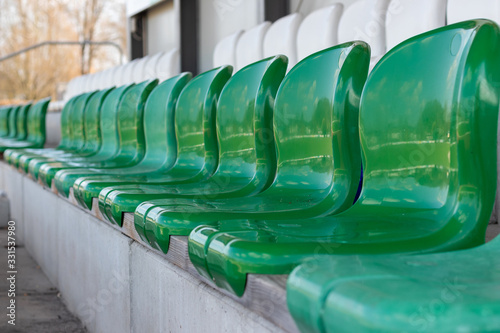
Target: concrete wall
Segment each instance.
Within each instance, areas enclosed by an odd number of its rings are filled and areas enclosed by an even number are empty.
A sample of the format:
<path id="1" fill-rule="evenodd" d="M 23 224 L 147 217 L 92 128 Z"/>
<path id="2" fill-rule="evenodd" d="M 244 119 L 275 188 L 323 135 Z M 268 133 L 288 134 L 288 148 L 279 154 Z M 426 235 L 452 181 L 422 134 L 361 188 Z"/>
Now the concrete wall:
<path id="1" fill-rule="evenodd" d="M 259 332 L 284 332 L 281 329 L 187 272 L 167 261 L 163 257 L 129 238 L 114 228 L 37 184 L 0 161 L 0 186 L 7 191 L 13 205 L 13 218 L 16 222 L 18 244 L 24 244 L 29 252 L 41 267 L 51 282 L 57 286 L 69 310 L 83 321 L 89 332 Z"/>
<path id="2" fill-rule="evenodd" d="M 179 27 L 179 19 L 174 7 L 174 1 L 168 1 L 151 8 L 147 13 L 147 20 L 146 29 L 147 33 L 146 50 L 146 55 L 151 55 L 159 52 L 172 50 L 174 48 L 179 48 L 180 43 L 179 38 L 180 34 Z"/>

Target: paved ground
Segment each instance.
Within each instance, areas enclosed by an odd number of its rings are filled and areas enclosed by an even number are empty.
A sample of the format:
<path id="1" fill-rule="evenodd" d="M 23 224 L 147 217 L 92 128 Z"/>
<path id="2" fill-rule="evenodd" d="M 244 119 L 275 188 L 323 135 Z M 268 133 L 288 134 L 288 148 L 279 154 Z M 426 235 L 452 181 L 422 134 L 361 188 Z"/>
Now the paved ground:
<path id="1" fill-rule="evenodd" d="M 3 228 L 0 231 L 0 332 L 5 333 L 60 333 L 75 333 L 86 332 L 81 322 L 68 311 L 59 297 L 58 291 L 49 281 L 41 269 L 29 255 L 24 247 L 16 247 L 16 266 L 17 270 L 16 279 L 16 315 L 15 326 L 8 324 L 9 317 L 7 315 L 10 298 L 8 294 L 10 285 L 7 272 L 8 268 L 7 229 Z"/>

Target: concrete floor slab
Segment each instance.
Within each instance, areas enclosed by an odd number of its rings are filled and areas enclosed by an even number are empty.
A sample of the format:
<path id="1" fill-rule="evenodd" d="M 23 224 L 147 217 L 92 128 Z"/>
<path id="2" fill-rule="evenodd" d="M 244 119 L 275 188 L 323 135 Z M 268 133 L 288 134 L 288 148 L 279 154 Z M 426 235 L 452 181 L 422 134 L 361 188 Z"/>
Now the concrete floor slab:
<path id="1" fill-rule="evenodd" d="M 33 332 L 42 333 L 75 333 L 86 332 L 81 322 L 69 312 L 61 300 L 59 292 L 46 276 L 38 265 L 30 256 L 25 248 L 21 246 L 16 246 L 16 265 L 17 270 L 15 288 L 16 286 L 16 325 L 13 326 L 7 323 L 6 309 L 11 299 L 8 295 L 9 286 L 7 270 L 7 229 L 3 228 L 0 231 L 0 308 L 2 312 L 0 315 L 0 332 L 5 333 L 29 333 Z"/>

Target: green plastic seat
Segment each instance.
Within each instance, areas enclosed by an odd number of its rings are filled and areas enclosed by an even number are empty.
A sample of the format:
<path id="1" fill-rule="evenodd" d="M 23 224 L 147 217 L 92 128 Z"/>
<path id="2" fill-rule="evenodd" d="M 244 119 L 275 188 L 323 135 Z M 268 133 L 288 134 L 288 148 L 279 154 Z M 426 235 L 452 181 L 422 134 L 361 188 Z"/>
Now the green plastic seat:
<path id="1" fill-rule="evenodd" d="M 208 173 L 193 177 L 187 178 L 179 171 L 169 173 L 164 176 L 146 184 L 114 186 L 102 190 L 99 195 L 99 209 L 109 220 L 121 225 L 123 212 L 133 212 L 140 203 L 148 199 L 185 196 L 189 198 L 210 195 L 216 195 L 224 197 L 243 196 L 262 191 L 271 181 L 276 167 L 275 158 L 274 141 L 271 134 L 273 102 L 277 90 L 285 74 L 287 63 L 285 56 L 276 56 L 252 64 L 238 72 L 231 78 L 222 91 L 217 107 L 215 119 L 212 123 L 211 132 L 216 127 L 219 152 L 218 163 L 216 154 L 212 155 L 217 166 Z M 178 138 L 189 138 L 194 130 L 186 126 L 178 127 Z M 194 143 L 185 140 L 177 142 L 184 156 L 192 149 L 188 147 Z M 178 170 L 182 171 L 190 160 L 178 157 Z M 184 182 L 178 182 L 184 178 Z"/>
<path id="2" fill-rule="evenodd" d="M 0 147 L 0 151 L 7 149 L 39 148 L 44 146 L 46 136 L 45 129 L 45 121 L 47 109 L 50 102 L 50 98 L 46 98 L 38 101 L 35 105 L 31 106 L 31 103 L 23 106 L 18 109 L 15 126 L 16 137 L 8 141 L 3 141 L 5 145 Z M 12 121 L 10 126 L 13 126 Z"/>
<path id="3" fill-rule="evenodd" d="M 95 93 L 96 92 L 89 92 L 78 96 L 78 97 L 73 104 L 73 108 L 69 117 L 69 133 L 68 147 L 65 149 L 58 149 L 44 152 L 42 156 L 31 155 L 32 158 L 26 157 L 22 159 L 22 165 L 25 167 L 32 163 L 31 170 L 27 169 L 34 179 L 38 179 L 38 173 L 39 165 L 52 161 L 55 161 L 59 158 L 77 153 L 83 146 L 85 141 L 84 130 L 85 112 L 88 108 L 90 100 Z M 34 159 L 37 162 L 33 162 Z"/>
<path id="4" fill-rule="evenodd" d="M 101 105 L 100 117 L 101 139 L 102 143 L 98 152 L 92 156 L 79 159 L 74 157 L 74 161 L 81 161 L 91 159 L 108 159 L 114 156 L 118 148 L 118 139 L 116 130 L 117 122 L 117 108 L 124 95 L 133 85 L 118 87 L 111 92 L 104 100 Z M 31 156 L 30 158 L 21 157 L 19 163 L 21 168 L 27 165 L 27 170 L 36 180 L 38 177 L 38 172 L 41 165 L 40 162 L 57 163 L 49 159 L 55 156 L 75 152 L 73 140 L 72 129 L 75 125 L 72 122 L 72 112 L 80 113 L 83 117 L 84 113 L 79 109 L 87 106 L 82 103 L 77 103 L 81 98 L 83 94 L 77 97 L 73 102 L 72 110 L 68 113 L 66 119 L 64 111 L 61 118 L 68 122 L 67 133 L 63 148 L 56 151 L 50 151 L 40 158 Z M 111 133 L 107 136 L 107 127 Z"/>
<path id="5" fill-rule="evenodd" d="M 144 136 L 142 123 L 144 107 L 146 100 L 151 92 L 157 84 L 159 80 L 149 80 L 133 86 L 125 92 L 119 103 L 118 107 L 115 111 L 117 122 L 115 135 L 118 139 L 114 148 L 115 153 L 112 157 L 96 161 L 96 155 L 89 159 L 85 158 L 64 162 L 51 162 L 43 164 L 39 170 L 39 179 L 46 187 L 51 187 L 56 173 L 64 170 L 70 174 L 72 168 L 84 174 L 94 172 L 100 169 L 123 167 L 131 166 L 140 162 L 144 155 Z M 56 187 L 59 193 L 63 194 L 61 187 Z M 30 165 L 31 168 L 33 160 Z"/>
<path id="6" fill-rule="evenodd" d="M 27 133 L 27 123 L 28 121 L 27 116 L 31 106 L 31 102 L 21 106 L 18 111 L 16 119 L 16 136 L 13 138 L 0 138 L 0 150 L 5 150 L 10 144 L 14 144 L 18 142 L 26 139 Z"/>
<path id="7" fill-rule="evenodd" d="M 16 167 L 16 168 L 20 166 L 22 160 L 28 158 L 37 157 L 52 153 L 60 150 L 64 150 L 68 148 L 67 141 L 69 140 L 68 136 L 69 126 L 69 117 L 73 104 L 77 97 L 72 97 L 65 105 L 61 113 L 61 140 L 59 145 L 55 148 L 41 148 L 35 149 L 31 148 L 6 151 L 4 155 L 4 159 L 10 164 Z M 27 173 L 27 164 L 21 166 L 21 169 Z"/>
<path id="8" fill-rule="evenodd" d="M 162 133 L 158 131 L 157 127 L 161 125 L 166 126 L 164 122 L 161 122 L 161 117 L 165 117 L 164 112 L 166 105 L 165 100 L 171 98 L 176 99 L 175 94 L 182 89 L 183 85 L 188 81 L 190 77 L 186 77 L 186 74 L 171 80 L 166 84 L 164 88 L 156 87 L 148 98 L 145 111 L 144 121 L 154 125 L 143 129 L 146 134 L 146 148 L 149 147 L 156 153 L 153 157 L 147 148 L 143 159 L 136 165 L 129 167 L 114 169 L 106 169 L 105 173 L 125 173 L 131 170 L 143 169 L 150 170 L 146 168 L 151 163 L 155 163 L 159 160 L 157 155 L 163 156 L 166 149 L 160 154 L 161 149 L 151 145 L 155 138 L 161 137 Z M 97 145 L 91 143 L 95 140 L 91 140 L 85 144 L 79 157 L 84 157 L 79 159 L 80 162 L 85 162 L 85 151 L 92 153 Z M 70 163 L 75 162 L 75 156 L 71 155 L 63 158 L 58 157 L 57 160 Z M 104 170 L 93 170 L 85 169 L 85 174 L 100 173 L 104 173 Z M 99 129 L 94 126 L 98 122 L 92 123 L 90 135 L 94 136 L 94 133 Z M 73 169 L 74 172 L 82 172 L 82 169 Z M 37 166 L 32 164 L 31 167 L 35 170 Z M 90 111 L 86 111 L 86 121 L 88 120 L 87 113 Z M 92 102 L 88 104 L 92 108 Z M 156 101 L 151 103 L 152 98 Z M 90 126 L 91 124 L 87 124 L 86 128 Z M 173 96 L 169 96 L 172 92 Z M 167 135 L 164 132 L 163 136 Z"/>
<path id="9" fill-rule="evenodd" d="M 97 197 L 100 191 L 107 186 L 119 184 L 139 184 L 164 179 L 175 180 L 179 183 L 192 181 L 206 177 L 213 173 L 217 165 L 217 144 L 215 134 L 215 110 L 217 101 L 223 87 L 231 76 L 232 69 L 229 65 L 208 71 L 197 76 L 184 87 L 177 100 L 170 101 L 176 105 L 170 105 L 168 110 L 173 113 L 169 117 L 168 126 L 162 130 L 165 134 L 155 137 L 151 136 L 151 140 L 159 149 L 151 150 L 151 157 L 165 160 L 164 164 L 157 167 L 156 171 L 148 172 L 134 170 L 135 174 L 108 175 L 85 177 L 78 179 L 74 184 L 75 196 L 81 204 L 91 209 L 92 197 Z M 166 137 L 165 143 L 160 141 L 157 137 Z"/>
<path id="10" fill-rule="evenodd" d="M 0 137 L 4 137 L 8 136 L 9 132 L 9 115 L 12 108 L 12 107 L 8 106 L 10 107 L 4 107 L 0 108 Z"/>
<path id="11" fill-rule="evenodd" d="M 218 220 L 250 216 L 261 219 L 267 218 L 276 219 L 308 217 L 340 212 L 352 206 L 359 185 L 361 161 L 359 149 L 358 120 L 359 99 L 367 75 L 370 56 L 368 46 L 360 41 L 344 44 L 321 51 L 307 58 L 295 66 L 284 79 L 277 93 L 274 117 L 274 133 L 278 155 L 276 175 L 271 185 L 265 191 L 246 197 L 223 199 L 202 198 L 191 201 L 179 199 L 147 202 L 138 207 L 135 213 L 135 224 L 139 234 L 144 233 L 152 246 L 167 252 L 171 235 L 187 235 L 197 226 Z"/>
<path id="12" fill-rule="evenodd" d="M 302 332 L 462 332 L 500 332 L 500 236 L 485 245 L 471 249 L 452 252 L 410 256 L 350 256 L 325 258 L 308 262 L 300 266 L 290 275 L 287 285 L 287 301 L 291 313 Z"/>
<path id="13" fill-rule="evenodd" d="M 29 164 L 30 173 L 37 180 L 39 170 L 42 165 L 47 163 L 56 161 L 60 162 L 69 161 L 81 161 L 87 157 L 97 154 L 101 146 L 100 121 L 100 114 L 102 107 L 104 101 L 113 88 L 85 94 L 75 101 L 74 108 L 69 121 L 73 122 L 69 134 L 68 149 L 60 152 L 57 154 L 52 154 L 47 157 L 37 158 L 32 158 Z M 27 159 L 23 161 L 26 163 Z M 78 123 L 78 125 L 73 124 Z"/>
<path id="14" fill-rule="evenodd" d="M 9 113 L 8 118 L 8 127 L 9 131 L 7 136 L 4 138 L 9 139 L 13 139 L 16 137 L 17 133 L 17 116 L 19 112 L 19 111 L 22 107 L 21 105 L 17 105 L 12 107 Z"/>
<path id="15" fill-rule="evenodd" d="M 129 178 L 146 177 L 154 173 L 170 169 L 175 162 L 176 157 L 175 150 L 174 114 L 175 110 L 175 105 L 181 92 L 192 76 L 190 73 L 184 73 L 163 82 L 155 88 L 149 97 L 146 104 L 144 114 L 144 125 L 146 152 L 142 161 L 136 165 L 126 168 L 109 169 L 100 172 L 93 176 L 86 176 L 85 179 L 89 178 L 112 181 L 120 179 L 123 182 L 131 179 Z M 192 117 L 192 113 L 181 110 L 187 117 Z M 82 198 L 75 192 L 76 199 L 82 203 Z M 197 88 L 195 92 L 200 92 Z"/>
<path id="16" fill-rule="evenodd" d="M 184 126 L 188 126 L 192 131 L 198 125 L 202 129 L 204 124 L 203 111 L 211 110 L 212 106 L 206 100 L 207 92 L 218 95 L 220 89 L 213 87 L 223 86 L 231 74 L 231 70 L 227 68 L 220 68 L 200 75 L 193 80 L 191 74 L 185 73 L 166 81 L 155 90 L 147 101 L 144 124 L 146 135 L 146 155 L 143 161 L 135 167 L 115 170 L 102 174 L 79 178 L 74 184 L 78 183 L 83 179 L 89 181 L 87 187 L 98 188 L 95 198 L 101 189 L 110 185 L 123 183 L 128 184 L 162 175 L 173 167 L 177 157 L 175 124 L 175 118 L 187 120 Z M 92 208 L 92 196 L 87 196 L 88 192 L 82 193 L 76 189 L 73 194 L 83 207 Z M 209 155 L 214 148 L 213 143 L 205 153 Z M 210 118 L 205 125 L 210 124 Z M 189 139 L 193 140 L 193 134 Z M 203 152 L 203 143 L 201 147 Z"/>
<path id="17" fill-rule="evenodd" d="M 325 255 L 343 254 L 420 253 L 453 250 L 476 246 L 484 242 L 484 236 L 495 197 L 496 169 L 496 128 L 499 107 L 500 55 L 500 34 L 497 26 L 490 21 L 478 20 L 448 26 L 409 39 L 387 53 L 374 69 L 368 79 L 361 98 L 359 129 L 364 169 L 362 190 L 359 198 L 352 208 L 338 215 L 312 219 L 222 221 L 193 230 L 189 238 L 189 255 L 199 272 L 213 279 L 218 285 L 239 295 L 243 294 L 247 273 L 272 274 L 286 274 L 307 258 Z M 183 206 L 170 209 L 182 215 Z"/>

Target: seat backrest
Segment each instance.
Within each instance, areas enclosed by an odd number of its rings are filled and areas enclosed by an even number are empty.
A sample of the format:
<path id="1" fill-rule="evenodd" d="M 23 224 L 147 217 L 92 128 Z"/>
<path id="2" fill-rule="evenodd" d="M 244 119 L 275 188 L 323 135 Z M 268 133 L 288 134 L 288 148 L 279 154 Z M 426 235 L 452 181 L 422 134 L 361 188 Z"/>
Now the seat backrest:
<path id="1" fill-rule="evenodd" d="M 181 92 L 192 77 L 191 73 L 182 73 L 163 82 L 154 88 L 149 97 L 146 103 L 144 111 L 144 125 L 146 152 L 140 165 L 145 165 L 154 166 L 158 169 L 169 169 L 174 165 L 176 158 L 176 144 L 174 124 L 175 124 L 175 106 Z M 184 116 L 195 116 L 191 114 Z"/>
<path id="2" fill-rule="evenodd" d="M 156 67 L 156 78 L 161 82 L 174 76 L 180 74 L 180 58 L 178 49 L 174 49 L 170 51 L 163 54 L 158 60 Z"/>
<path id="3" fill-rule="evenodd" d="M 15 138 L 17 134 L 17 116 L 21 107 L 22 106 L 18 105 L 13 107 L 12 108 L 9 114 L 9 120 L 8 118 L 9 128 L 9 133 L 8 138 Z"/>
<path id="4" fill-rule="evenodd" d="M 28 104 L 22 106 L 19 111 L 17 118 L 17 122 L 16 126 L 17 128 L 17 132 L 16 139 L 21 140 L 22 140 L 26 139 L 27 135 L 27 131 L 28 113 L 30 110 L 32 103 L 28 103 Z"/>
<path id="5" fill-rule="evenodd" d="M 214 49 L 213 56 L 213 68 L 225 65 L 230 65 L 235 67 L 236 63 L 236 46 L 240 37 L 244 30 L 239 30 L 225 37 L 219 41 Z"/>
<path id="6" fill-rule="evenodd" d="M 340 2 L 336 4 L 314 11 L 305 17 L 300 26 L 297 33 L 297 61 L 299 61 L 311 54 L 321 50 L 338 44 L 338 33 L 339 21 L 343 10 L 343 6 Z"/>
<path id="7" fill-rule="evenodd" d="M 12 108 L 13 107 L 2 107 L 0 110 L 0 137 L 3 137 L 8 136 L 9 132 L 9 115 Z"/>
<path id="8" fill-rule="evenodd" d="M 145 143 L 143 121 L 144 107 L 147 99 L 152 91 L 158 84 L 158 80 L 149 80 L 133 86 L 125 94 L 118 107 L 118 124 L 119 150 L 116 157 L 125 163 L 137 164 L 143 158 L 145 151 Z"/>
<path id="9" fill-rule="evenodd" d="M 85 139 L 84 144 L 81 150 L 82 153 L 96 153 L 99 149 L 101 145 L 101 133 L 99 124 L 100 122 L 100 115 L 103 103 L 105 99 L 108 95 L 114 88 L 109 88 L 107 89 L 103 89 L 96 92 L 89 98 L 85 108 L 84 115 L 84 137 Z"/>
<path id="10" fill-rule="evenodd" d="M 106 81 L 105 89 L 106 88 L 110 88 L 115 86 L 115 74 L 120 66 L 116 66 L 107 70 Z"/>
<path id="11" fill-rule="evenodd" d="M 302 191 L 311 191 L 311 199 L 320 202 L 325 211 L 336 213 L 352 206 L 359 184 L 361 169 L 358 129 L 359 100 L 368 71 L 370 56 L 369 47 L 365 42 L 358 41 L 343 44 L 317 52 L 301 61 L 288 73 L 278 91 L 276 98 L 274 117 L 274 133 L 278 158 L 276 176 L 266 193 L 282 193 L 286 190 L 289 194 Z"/>
<path id="12" fill-rule="evenodd" d="M 292 68 L 297 63 L 297 32 L 302 20 L 302 15 L 299 13 L 294 13 L 281 18 L 274 22 L 268 30 L 264 39 L 263 52 L 264 57 L 270 57 L 278 54 L 282 54 L 288 57 L 288 69 Z"/>
<path id="13" fill-rule="evenodd" d="M 392 0 L 388 9 L 388 17 L 386 21 L 386 41 L 388 50 L 405 40 L 409 38 L 427 31 L 441 27 L 445 25 L 446 13 L 446 0 Z"/>
<path id="14" fill-rule="evenodd" d="M 133 60 L 123 65 L 122 66 L 120 73 L 119 78 L 120 85 L 127 85 L 132 83 L 134 83 L 130 81 L 130 79 L 132 75 L 133 65 L 134 65 Z"/>
<path id="15" fill-rule="evenodd" d="M 164 54 L 164 52 L 159 52 L 149 57 L 146 63 L 145 68 L 143 80 L 148 80 L 157 78 L 157 76 L 156 71 L 158 62 Z"/>
<path id="16" fill-rule="evenodd" d="M 140 64 L 141 59 L 137 58 L 139 59 L 135 59 L 129 62 L 127 69 L 125 73 L 125 84 L 130 83 L 135 83 L 135 73 Z"/>
<path id="17" fill-rule="evenodd" d="M 217 166 L 217 146 L 215 124 L 216 105 L 223 88 L 231 76 L 232 68 L 227 66 L 222 66 L 198 75 L 187 84 L 179 96 L 175 110 L 175 125 L 167 131 L 168 154 L 173 154 L 176 158 L 175 163 L 171 170 L 175 172 L 189 169 L 191 174 L 211 175 Z"/>
<path id="18" fill-rule="evenodd" d="M 124 85 L 125 85 L 125 81 L 124 77 L 125 73 L 125 69 L 128 64 L 126 64 L 117 66 L 113 72 L 113 85 L 117 87 Z"/>
<path id="19" fill-rule="evenodd" d="M 272 122 L 274 105 L 273 100 L 286 72 L 287 60 L 284 56 L 275 56 L 251 64 L 234 74 L 222 91 L 217 107 L 216 123 L 219 152 L 218 168 L 212 178 L 216 183 L 224 184 L 233 177 L 238 178 L 246 178 L 252 182 L 252 188 L 253 192 L 259 192 L 269 184 L 274 175 L 276 158 L 272 133 Z"/>
<path id="20" fill-rule="evenodd" d="M 105 156 L 109 159 L 118 153 L 119 149 L 118 120 L 118 110 L 122 100 L 127 92 L 135 85 L 133 84 L 120 86 L 114 89 L 108 94 L 103 103 L 101 108 L 100 117 L 101 145 L 97 155 L 100 156 Z"/>
<path id="21" fill-rule="evenodd" d="M 133 76 L 133 82 L 135 83 L 139 83 L 145 80 L 144 78 L 145 74 L 146 66 L 149 59 L 149 58 L 150 57 L 146 56 L 145 57 L 138 59 L 137 64 L 134 69 Z"/>
<path id="22" fill-rule="evenodd" d="M 468 0 L 447 0 L 447 23 L 451 24 L 467 20 L 480 18 L 489 19 L 500 25 L 500 2 L 496 0 L 476 0 L 472 1 Z"/>
<path id="23" fill-rule="evenodd" d="M 70 130 L 69 134 L 70 142 L 69 148 L 72 150 L 81 150 L 85 143 L 85 134 L 84 127 L 85 113 L 87 109 L 88 102 L 94 93 L 95 92 L 90 93 L 84 93 L 78 96 L 75 102 L 74 102 L 70 117 Z"/>
<path id="24" fill-rule="evenodd" d="M 360 40 L 369 44 L 371 49 L 371 56 L 376 57 L 382 55 L 386 52 L 386 15 L 390 0 L 358 0 L 345 9 L 340 20 L 338 32 L 338 42 L 342 43 L 355 40 Z"/>
<path id="25" fill-rule="evenodd" d="M 444 224 L 450 222 L 458 232 L 455 237 L 462 240 L 472 238 L 484 243 L 484 232 L 490 216 L 495 194 L 496 174 L 496 143 L 500 88 L 500 64 L 497 59 L 500 52 L 500 34 L 497 26 L 490 21 L 478 20 L 458 23 L 409 39 L 388 53 L 373 70 L 365 86 L 361 101 L 360 118 L 361 145 L 363 153 L 364 174 L 362 191 L 356 205 L 379 206 L 383 209 L 402 209 L 410 215 L 412 211 L 432 210 L 435 215 L 446 214 L 447 218 L 433 219 L 433 224 L 424 227 L 429 231 L 443 230 Z M 442 224 L 436 225 L 435 220 L 442 220 Z"/>
<path id="26" fill-rule="evenodd" d="M 79 96 L 73 96 L 66 102 L 61 112 L 60 122 L 61 134 L 61 139 L 57 148 L 57 149 L 64 150 L 71 148 L 71 114 L 73 110 L 73 106 L 78 97 Z"/>
<path id="27" fill-rule="evenodd" d="M 68 83 L 66 87 L 66 90 L 64 94 L 64 101 L 68 101 L 73 97 L 75 96 L 75 93 L 78 85 L 79 77 L 76 77 L 71 80 Z"/>
<path id="28" fill-rule="evenodd" d="M 35 103 L 31 108 L 31 110 L 28 114 L 28 135 L 26 139 L 30 142 L 34 144 L 40 148 L 44 145 L 46 137 L 46 113 L 50 102 L 50 98 L 44 98 Z"/>
<path id="29" fill-rule="evenodd" d="M 271 25 L 271 22 L 266 21 L 252 28 L 247 30 L 241 34 L 237 43 L 236 48 L 236 56 L 234 70 L 235 72 L 248 65 L 252 63 L 260 60 L 264 58 L 263 53 L 263 48 L 264 38 L 267 31 Z"/>

